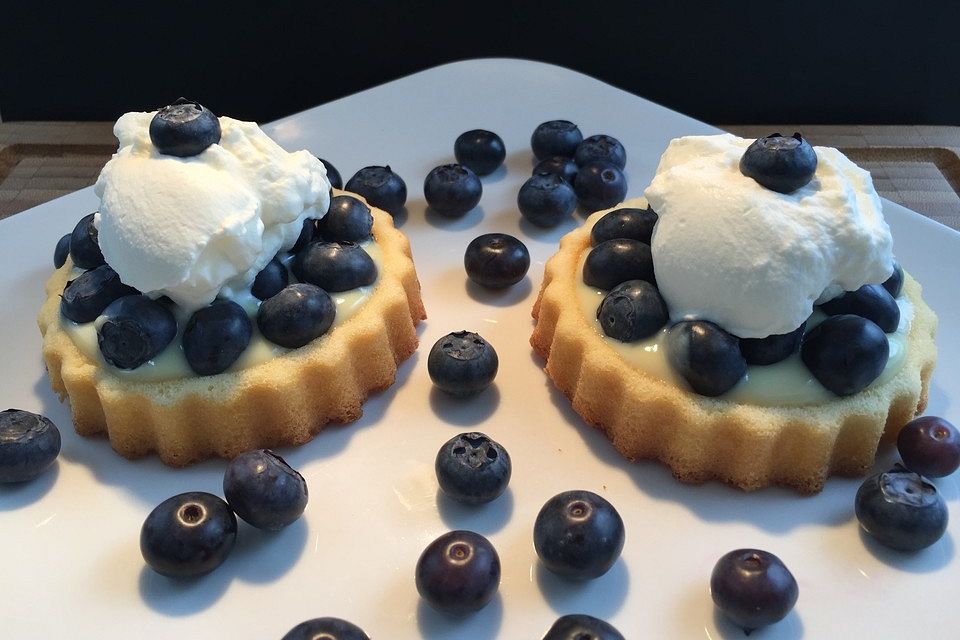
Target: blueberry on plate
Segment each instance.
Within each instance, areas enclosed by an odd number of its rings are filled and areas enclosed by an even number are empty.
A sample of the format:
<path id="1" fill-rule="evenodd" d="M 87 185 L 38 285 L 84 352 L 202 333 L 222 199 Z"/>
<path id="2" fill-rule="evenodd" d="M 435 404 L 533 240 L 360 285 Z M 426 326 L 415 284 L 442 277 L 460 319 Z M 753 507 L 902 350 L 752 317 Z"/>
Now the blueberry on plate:
<path id="1" fill-rule="evenodd" d="M 317 221 L 313 218 L 304 218 L 303 225 L 301 231 L 295 243 L 290 249 L 290 253 L 298 253 L 304 249 L 312 241 L 313 241 L 317 231 Z"/>
<path id="2" fill-rule="evenodd" d="M 582 167 L 593 162 L 602 161 L 613 165 L 622 170 L 626 163 L 626 151 L 622 144 L 614 137 L 602 134 L 588 137 L 578 146 L 574 156 L 574 160 L 578 167 Z"/>
<path id="3" fill-rule="evenodd" d="M 70 253 L 71 232 L 60 238 L 56 245 L 54 253 L 54 265 L 57 270 L 65 264 L 66 260 Z"/>
<path id="4" fill-rule="evenodd" d="M 638 240 L 623 238 L 615 238 L 596 245 L 588 254 L 583 266 L 583 280 L 586 285 L 609 291 L 622 282 L 639 279 L 656 285 L 650 246 Z"/>
<path id="5" fill-rule="evenodd" d="M 68 319 L 78 323 L 90 322 L 97 318 L 110 303 L 121 297 L 138 294 L 137 290 L 122 283 L 118 274 L 108 265 L 104 264 L 96 268 L 85 272 L 73 280 L 68 282 L 61 297 L 61 313 Z"/>
<path id="6" fill-rule="evenodd" d="M 177 332 L 177 321 L 168 308 L 159 302 L 145 295 L 137 294 L 118 298 L 105 308 L 102 314 L 103 320 L 97 323 L 97 339 L 101 354 L 108 363 L 120 369 L 129 370 L 134 369 L 151 360 L 161 353 L 173 340 Z"/>
<path id="7" fill-rule="evenodd" d="M 302 622 L 286 633 L 280 640 L 370 640 L 368 635 L 357 626 L 343 619 L 332 617 L 321 617 Z"/>
<path id="8" fill-rule="evenodd" d="M 572 158 L 583 139 L 582 134 L 575 123 L 565 120 L 552 120 L 541 124 L 535 129 L 531 137 L 531 146 L 535 157 L 539 160 L 555 156 Z"/>
<path id="9" fill-rule="evenodd" d="M 546 568 L 556 574 L 567 578 L 590 579 L 599 577 L 609 570 L 620 556 L 625 540 L 624 522 L 618 512 L 607 500 L 592 492 L 584 490 L 574 490 L 560 493 L 546 502 L 537 515 L 534 526 L 534 544 L 536 552 Z"/>
<path id="10" fill-rule="evenodd" d="M 529 178 L 520 188 L 517 199 L 518 207 L 523 217 L 532 223 L 540 227 L 554 227 L 575 210 L 577 202 L 574 190 L 563 178 L 556 174 L 546 173 L 540 173 Z"/>
<path id="11" fill-rule="evenodd" d="M 237 522 L 233 510 L 220 498 L 207 492 L 189 492 L 176 495 L 166 500 L 152 510 L 143 524 L 140 535 L 140 549 L 146 563 L 156 572 L 169 577 L 178 578 L 196 577 L 211 572 L 225 561 L 235 544 L 237 529 Z"/>
<path id="12" fill-rule="evenodd" d="M 653 231 L 659 216 L 648 206 L 646 209 L 627 207 L 620 207 L 604 215 L 596 222 L 591 230 L 591 243 L 595 246 L 607 240 L 622 238 L 637 240 L 649 245 L 651 241 Z"/>
<path id="13" fill-rule="evenodd" d="M 331 199 L 327 213 L 317 221 L 317 228 L 320 235 L 326 241 L 339 241 L 360 242 L 370 238 L 373 224 L 373 218 L 368 206 L 358 199 L 347 195 L 340 195 Z"/>
<path id="14" fill-rule="evenodd" d="M 252 283 L 251 290 L 252 295 L 259 300 L 263 301 L 279 293 L 288 283 L 288 272 L 286 266 L 275 256 L 257 275 Z"/>
<path id="15" fill-rule="evenodd" d="M 301 474 L 295 470 L 281 457 L 266 448 L 240 454 L 228 463 L 223 480 L 223 491 L 228 504 L 239 517 L 256 528 L 272 531 L 278 530 L 297 520 L 306 508 L 308 497 L 307 485 Z"/>
<path id="16" fill-rule="evenodd" d="M 820 305 L 820 309 L 828 315 L 853 314 L 870 320 L 877 324 L 884 332 L 889 333 L 897 330 L 900 319 L 900 309 L 894 298 L 883 285 L 867 284 L 854 291 L 847 292 Z"/>
<path id="17" fill-rule="evenodd" d="M 346 184 L 345 189 L 363 196 L 370 205 L 384 210 L 394 216 L 398 215 L 403 209 L 407 196 L 407 188 L 405 182 L 387 166 L 369 166 L 361 169 L 354 174 Z"/>
<path id="18" fill-rule="evenodd" d="M 46 417 L 19 409 L 8 409 L 0 412 L 0 483 L 16 483 L 29 481 L 39 476 L 52 465 L 60 452 L 61 444 L 61 435 L 55 424 Z"/>
<path id="19" fill-rule="evenodd" d="M 258 309 L 257 318 L 258 327 L 263 336 L 272 343 L 291 349 L 302 347 L 329 330 L 335 319 L 336 307 L 329 294 L 318 286 L 307 283 L 296 283 L 285 286 L 280 292 L 264 301 Z"/>
<path id="20" fill-rule="evenodd" d="M 542 640 L 624 640 L 624 636 L 615 628 L 604 620 L 585 614 L 568 614 L 557 619 L 544 636 Z"/>
<path id="21" fill-rule="evenodd" d="M 446 442 L 440 449 L 435 460 L 435 470 L 441 490 L 452 499 L 465 504 L 476 505 L 487 503 L 500 496 L 505 490 L 510 480 L 512 468 L 509 454 L 501 445 L 482 433 L 476 432 L 461 433 Z"/>
<path id="22" fill-rule="evenodd" d="M 373 260 L 361 246 L 352 242 L 340 241 L 336 242 L 312 242 L 298 255 L 293 264 L 293 270 L 299 280 L 313 284 L 329 292 L 341 292 L 373 284 L 378 278 L 378 269 Z"/>
<path id="23" fill-rule="evenodd" d="M 706 321 L 681 321 L 670 327 L 667 339 L 667 357 L 672 366 L 687 382 L 696 393 L 710 397 L 716 397 L 733 388 L 746 375 L 747 365 L 739 349 L 738 339 L 730 334 L 714 323 Z"/>
<path id="24" fill-rule="evenodd" d="M 439 339 L 433 346 L 429 354 L 427 363 L 429 376 L 437 387 L 449 394 L 458 397 L 466 397 L 478 394 L 492 383 L 497 373 L 499 361 L 497 354 L 493 347 L 478 334 L 466 331 L 460 331 L 451 333 Z"/>
<path id="25" fill-rule="evenodd" d="M 718 609 L 728 618 L 747 632 L 773 624 L 783 619 L 795 605 L 799 595 L 798 585 L 793 575 L 776 555 L 759 549 L 737 549 L 726 554 L 719 559 L 712 572 L 710 582 L 711 596 Z"/>
<path id="26" fill-rule="evenodd" d="M 424 196 L 429 206 L 436 212 L 449 217 L 459 217 L 476 207 L 482 197 L 482 183 L 474 172 L 465 166 L 457 164 L 445 164 L 431 170 L 424 181 Z"/>
<path id="27" fill-rule="evenodd" d="M 901 428 L 897 440 L 897 447 L 904 465 L 910 470 L 927 477 L 938 478 L 950 475 L 960 467 L 960 433 L 955 426 L 943 418 L 932 416 L 922 416 L 911 421 Z"/>
<path id="28" fill-rule="evenodd" d="M 98 243 L 98 231 L 94 223 L 95 214 L 91 213 L 80 219 L 71 234 L 69 245 L 71 257 L 75 266 L 82 269 L 93 269 L 106 263 Z"/>
<path id="29" fill-rule="evenodd" d="M 784 194 L 789 194 L 808 184 L 812 179 L 817 169 L 817 157 L 813 148 L 798 132 L 789 138 L 776 133 L 769 136 L 757 139 L 746 150 L 740 160 L 739 169 L 743 175 L 753 179 L 763 187 Z"/>
<path id="30" fill-rule="evenodd" d="M 881 285 L 895 298 L 899 297 L 902 290 L 904 277 L 904 273 L 902 268 L 898 261 L 894 260 L 892 273 L 888 279 Z"/>
<path id="31" fill-rule="evenodd" d="M 454 145 L 454 152 L 457 162 L 473 171 L 477 176 L 484 176 L 493 173 L 503 162 L 506 155 L 505 147 L 502 139 L 496 134 L 486 130 L 476 129 L 462 133 L 457 138 Z"/>
<path id="32" fill-rule="evenodd" d="M 795 330 L 786 334 L 775 334 L 762 338 L 741 338 L 739 343 L 741 352 L 748 365 L 769 365 L 782 361 L 797 351 L 800 345 L 806 326 L 806 321 Z"/>
<path id="33" fill-rule="evenodd" d="M 432 542 L 422 553 L 416 565 L 415 581 L 418 592 L 426 602 L 439 611 L 458 616 L 462 616 L 478 611 L 491 601 L 499 586 L 501 572 L 500 559 L 493 545 L 483 536 L 471 531 L 457 530 L 442 535 Z"/>
<path id="34" fill-rule="evenodd" d="M 578 170 L 576 163 L 570 157 L 557 156 L 553 156 L 539 161 L 535 166 L 532 172 L 532 175 L 547 173 L 557 175 L 561 177 L 572 186 L 574 183 Z"/>
<path id="35" fill-rule="evenodd" d="M 945 502 L 935 486 L 919 475 L 897 464 L 892 470 L 872 476 L 864 481 L 856 494 L 855 505 L 856 515 L 864 531 L 885 546 L 904 552 L 915 552 L 930 546 L 939 540 L 945 532 L 948 521 L 948 514 Z"/>
<path id="36" fill-rule="evenodd" d="M 586 212 L 592 212 L 614 206 L 623 200 L 627 191 L 627 180 L 621 169 L 604 161 L 595 161 L 580 167 L 574 183 L 574 189 L 578 200 Z"/>
<path id="37" fill-rule="evenodd" d="M 482 286 L 495 289 L 505 288 L 514 285 L 524 278 L 530 265 L 530 256 L 527 247 L 518 239 L 511 235 L 499 233 L 490 233 L 479 236 L 471 241 L 467 247 L 464 257 L 464 264 L 467 275 L 473 281 Z"/>
<path id="38" fill-rule="evenodd" d="M 805 334 L 802 340 L 800 350 L 801 359 L 816 379 L 825 387 L 836 395 L 843 396 L 855 394 L 869 386 L 884 371 L 889 355 L 889 343 L 882 329 L 873 322 L 857 315 L 837 315 L 828 318 Z"/>
<path id="39" fill-rule="evenodd" d="M 629 280 L 614 287 L 603 299 L 597 309 L 597 318 L 606 335 L 622 342 L 632 342 L 646 338 L 656 333 L 667 323 L 669 318 L 666 304 L 656 287 L 645 280 Z"/>
<path id="40" fill-rule="evenodd" d="M 333 188 L 338 189 L 343 189 L 343 183 L 341 175 L 334 165 L 325 159 L 317 157 L 324 166 L 326 170 L 327 178 Z"/>
<path id="41" fill-rule="evenodd" d="M 180 157 L 188 157 L 198 155 L 210 146 L 219 142 L 221 138 L 221 127 L 218 119 L 211 111 L 197 102 L 182 97 L 173 103 L 159 110 L 152 119 L 149 126 L 149 136 L 156 149 L 162 154 Z"/>
<path id="42" fill-rule="evenodd" d="M 247 347 L 252 337 L 252 324 L 244 309 L 235 302 L 227 300 L 215 300 L 212 304 L 193 313 L 185 326 L 182 338 L 182 348 L 190 368 L 199 375 L 214 375 L 223 372 L 235 362 Z"/>

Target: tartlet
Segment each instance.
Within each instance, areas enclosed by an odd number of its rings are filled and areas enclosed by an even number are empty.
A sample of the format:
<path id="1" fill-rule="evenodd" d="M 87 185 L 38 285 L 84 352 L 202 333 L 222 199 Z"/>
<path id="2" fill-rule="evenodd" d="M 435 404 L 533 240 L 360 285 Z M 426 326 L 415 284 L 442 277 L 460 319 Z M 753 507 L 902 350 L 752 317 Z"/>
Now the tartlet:
<path id="1" fill-rule="evenodd" d="M 576 304 L 582 256 L 591 248 L 591 228 L 608 210 L 592 214 L 583 226 L 562 237 L 559 250 L 546 264 L 543 283 L 532 313 L 536 322 L 530 343 L 545 362 L 545 372 L 586 422 L 603 431 L 620 453 L 630 460 L 650 459 L 662 461 L 681 482 L 694 483 L 718 480 L 748 491 L 774 484 L 790 487 L 804 494 L 820 491 L 829 475 L 861 476 L 871 468 L 881 439 L 894 437 L 900 427 L 924 410 L 936 357 L 934 335 L 938 319 L 921 298 L 921 286 L 906 272 L 902 293 L 913 306 L 906 357 L 898 373 L 854 395 L 804 406 L 761 406 L 702 396 L 632 366 L 617 354 Z M 638 200 L 633 206 L 647 206 Z"/>
<path id="2" fill-rule="evenodd" d="M 387 388 L 394 382 L 398 364 L 411 355 L 419 345 L 415 326 L 426 317 L 409 243 L 386 212 L 370 207 L 373 218 L 372 234 L 383 255 L 379 277 L 368 299 L 352 317 L 307 345 L 243 369 L 212 375 L 157 381 L 135 381 L 123 379 L 83 353 L 61 325 L 60 296 L 71 275 L 72 262 L 68 259 L 46 282 L 47 297 L 37 319 L 43 338 L 43 355 L 53 389 L 63 400 L 69 398 L 74 427 L 82 436 L 107 435 L 112 447 L 126 458 L 136 458 L 155 452 L 169 466 L 184 466 L 214 456 L 230 458 L 249 449 L 298 445 L 306 442 L 329 423 L 351 422 L 362 416 L 362 404 L 370 393 Z"/>

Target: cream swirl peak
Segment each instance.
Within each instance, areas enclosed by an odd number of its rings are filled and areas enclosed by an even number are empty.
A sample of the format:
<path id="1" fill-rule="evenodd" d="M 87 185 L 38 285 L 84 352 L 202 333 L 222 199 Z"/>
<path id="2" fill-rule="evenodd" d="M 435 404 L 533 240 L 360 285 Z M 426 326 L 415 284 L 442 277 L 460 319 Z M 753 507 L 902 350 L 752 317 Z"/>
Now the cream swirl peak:
<path id="1" fill-rule="evenodd" d="M 657 283 L 674 321 L 689 318 L 709 319 L 740 338 L 758 338 L 791 332 L 810 316 L 814 304 L 869 283 L 883 282 L 893 270 L 892 239 L 881 209 L 881 203 L 869 175 L 834 148 L 814 147 L 818 160 L 816 172 L 809 184 L 790 194 L 782 194 L 765 188 L 739 171 L 739 160 L 752 141 L 725 134 L 674 139 L 662 156 L 655 177 L 644 194 L 659 218 L 650 243 Z"/>
<path id="2" fill-rule="evenodd" d="M 165 295 L 189 311 L 204 306 L 221 294 L 231 298 L 249 288 L 257 274 L 278 252 L 294 246 L 306 217 L 322 218 L 329 205 L 330 186 L 323 164 L 307 151 L 287 152 L 271 139 L 256 124 L 220 116 L 222 139 L 195 156 L 184 158 L 160 154 L 150 141 L 149 126 L 154 113 L 125 113 L 113 127 L 120 148 L 103 169 L 94 187 L 102 202 L 95 220 L 103 256 L 124 282 L 154 297 Z"/>

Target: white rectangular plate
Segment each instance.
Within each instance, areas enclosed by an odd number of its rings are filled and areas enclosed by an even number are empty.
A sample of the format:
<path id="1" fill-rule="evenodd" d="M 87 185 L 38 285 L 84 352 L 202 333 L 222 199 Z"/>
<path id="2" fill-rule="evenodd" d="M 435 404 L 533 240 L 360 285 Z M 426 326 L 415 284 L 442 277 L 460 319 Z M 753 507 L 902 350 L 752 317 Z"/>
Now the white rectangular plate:
<path id="1" fill-rule="evenodd" d="M 36 319 L 56 240 L 98 204 L 89 188 L 0 222 L 0 368 L 0 405 L 42 412 L 61 426 L 64 448 L 55 469 L 30 485 L 0 488 L 3 571 L 0 577 L 0 636 L 7 638 L 278 638 L 300 620 L 329 614 L 353 620 L 375 638 L 540 638 L 558 615 L 582 611 L 610 620 L 629 638 L 744 637 L 715 614 L 707 585 L 714 562 L 730 549 L 751 546 L 777 553 L 800 582 L 800 601 L 787 619 L 752 638 L 843 637 L 957 637 L 960 609 L 952 602 L 960 576 L 960 562 L 952 557 L 959 530 L 957 476 L 937 482 L 955 517 L 942 541 L 915 556 L 900 556 L 863 541 L 852 508 L 858 480 L 832 479 L 821 494 L 805 498 L 777 488 L 746 494 L 716 484 L 694 487 L 678 484 L 660 464 L 625 462 L 602 435 L 584 424 L 541 372 L 542 363 L 530 350 L 531 310 L 546 262 L 561 236 L 583 220 L 579 217 L 546 232 L 520 223 L 515 194 L 533 166 L 528 137 L 539 122 L 561 117 L 577 122 L 585 134 L 608 133 L 622 140 L 628 152 L 629 197 L 641 194 L 671 137 L 715 132 L 711 127 L 579 74 L 553 66 L 517 60 L 477 60 L 446 65 L 271 123 L 265 130 L 289 150 L 305 148 L 333 162 L 347 178 L 363 165 L 390 164 L 409 184 L 408 214 L 401 227 L 411 239 L 429 318 L 421 327 L 421 350 L 402 366 L 395 386 L 370 399 L 360 422 L 327 430 L 306 446 L 281 452 L 307 478 L 311 498 L 304 518 L 280 534 L 262 534 L 241 523 L 237 548 L 222 567 L 197 581 L 173 582 L 145 568 L 138 547 L 139 528 L 152 507 L 175 493 L 192 490 L 220 493 L 224 461 L 211 461 L 183 470 L 168 469 L 153 459 L 129 462 L 112 453 L 106 440 L 81 438 L 73 432 L 67 408 L 52 395 L 43 367 Z M 929 412 L 960 423 L 960 304 L 955 293 L 960 264 L 960 235 L 901 207 L 885 203 L 897 256 L 924 286 L 925 297 L 940 317 L 940 361 L 932 386 Z M 610 499 L 626 520 L 627 540 L 622 558 L 607 575 L 590 583 L 568 584 L 539 568 L 531 534 L 537 510 L 556 492 L 587 488 Z M 419 603 L 413 568 L 422 549 L 443 531 L 469 528 L 488 536 L 501 554 L 503 573 L 498 597 L 470 619 L 452 620 Z M 508 494 L 480 509 L 459 508 L 438 497 L 432 462 L 442 442 L 471 428 L 484 431 L 509 449 L 515 469 Z M 453 139 L 471 128 L 487 128 L 500 134 L 508 147 L 507 167 L 484 179 L 482 205 L 462 219 L 450 221 L 426 214 L 420 182 L 433 166 L 452 161 Z M 441 335 L 464 328 L 478 331 L 498 349 L 501 368 L 494 388 L 471 400 L 454 402 L 433 391 L 426 370 L 426 352 Z M 464 248 L 476 236 L 493 230 L 517 235 L 529 246 L 533 262 L 527 280 L 500 295 L 480 292 L 467 285 L 462 263 Z M 877 468 L 893 459 L 887 450 Z"/>

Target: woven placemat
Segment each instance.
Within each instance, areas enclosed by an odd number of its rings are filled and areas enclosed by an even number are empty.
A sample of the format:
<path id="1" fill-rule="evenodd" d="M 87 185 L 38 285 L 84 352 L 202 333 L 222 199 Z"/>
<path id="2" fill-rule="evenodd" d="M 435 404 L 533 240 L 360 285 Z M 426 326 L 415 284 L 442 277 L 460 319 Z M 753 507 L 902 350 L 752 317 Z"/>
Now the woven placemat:
<path id="1" fill-rule="evenodd" d="M 881 195 L 960 231 L 960 127 L 936 126 L 768 125 L 720 125 L 724 129 L 745 137 L 757 137 L 777 131 L 788 133 L 800 130 L 813 144 L 838 147 L 860 165 L 871 171 L 876 188 Z M 0 219 L 92 184 L 116 147 L 110 122 L 25 122 L 21 123 L 0 123 Z"/>

